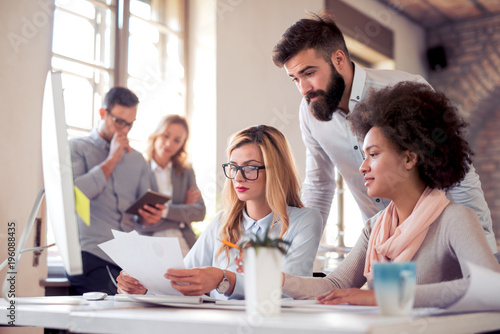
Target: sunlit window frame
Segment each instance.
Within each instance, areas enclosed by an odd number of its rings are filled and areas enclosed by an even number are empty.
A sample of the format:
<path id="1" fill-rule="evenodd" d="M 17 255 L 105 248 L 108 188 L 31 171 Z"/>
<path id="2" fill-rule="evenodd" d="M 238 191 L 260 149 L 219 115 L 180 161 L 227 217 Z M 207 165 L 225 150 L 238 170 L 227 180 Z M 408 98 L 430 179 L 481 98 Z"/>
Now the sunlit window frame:
<path id="1" fill-rule="evenodd" d="M 153 0 L 149 1 L 154 10 L 163 10 L 162 6 L 166 6 L 166 2 L 176 2 L 180 10 L 179 16 L 180 28 L 180 33 L 171 29 L 165 24 L 135 16 L 129 11 L 130 0 L 114 0 L 105 2 L 98 0 L 86 0 L 94 5 L 111 11 L 113 29 L 111 33 L 111 40 L 113 45 L 111 48 L 111 58 L 113 60 L 109 67 L 96 63 L 91 63 L 76 59 L 52 52 L 52 56 L 96 69 L 107 72 L 110 76 L 110 87 L 119 85 L 122 86 L 127 86 L 127 79 L 133 77 L 128 74 L 128 54 L 129 26 L 129 18 L 134 17 L 147 23 L 153 26 L 161 32 L 167 35 L 174 35 L 182 40 L 183 47 L 181 57 L 184 68 L 184 79 L 182 93 L 184 101 L 184 108 L 187 104 L 186 88 L 187 68 L 187 45 L 186 2 L 182 0 Z M 86 129 L 74 126 L 68 126 L 68 131 L 71 136 L 83 135 L 89 132 L 90 129 Z M 105 96 L 106 89 L 98 84 L 94 80 L 93 87 L 93 100 L 97 96 Z M 92 115 L 92 124 L 94 128 L 97 124 L 98 120 L 94 118 L 98 115 L 92 110 L 88 110 Z M 52 67 L 52 70 L 78 76 L 77 74 L 65 71 L 56 67 Z M 57 10 L 68 12 L 66 9 L 56 6 Z M 96 105 L 96 101 L 92 101 L 92 109 Z M 167 55 L 163 54 L 162 58 L 165 62 Z M 186 115 L 186 109 L 179 112 Z M 69 12 L 74 15 L 78 15 L 77 13 Z M 106 42 L 102 38 L 101 43 Z M 163 46 L 160 50 L 166 50 Z"/>

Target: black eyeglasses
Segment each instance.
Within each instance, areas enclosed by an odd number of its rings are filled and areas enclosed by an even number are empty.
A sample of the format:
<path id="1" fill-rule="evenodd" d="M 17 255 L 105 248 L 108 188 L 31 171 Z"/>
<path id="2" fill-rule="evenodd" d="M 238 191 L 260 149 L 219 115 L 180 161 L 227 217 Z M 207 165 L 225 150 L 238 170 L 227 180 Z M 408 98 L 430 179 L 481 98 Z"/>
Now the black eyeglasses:
<path id="1" fill-rule="evenodd" d="M 259 170 L 264 169 L 265 169 L 265 166 L 253 166 L 249 165 L 239 166 L 229 163 L 224 163 L 226 164 L 222 164 L 225 176 L 230 179 L 234 179 L 236 176 L 238 171 L 240 171 L 242 176 L 247 180 L 252 181 L 257 179 L 259 175 Z"/>
<path id="2" fill-rule="evenodd" d="M 121 129 L 122 128 L 128 127 L 132 127 L 132 126 L 134 122 L 130 122 L 130 123 L 125 120 L 121 118 L 119 118 L 111 114 L 110 110 L 106 109 L 107 112 L 110 116 L 115 124 L 116 127 Z"/>

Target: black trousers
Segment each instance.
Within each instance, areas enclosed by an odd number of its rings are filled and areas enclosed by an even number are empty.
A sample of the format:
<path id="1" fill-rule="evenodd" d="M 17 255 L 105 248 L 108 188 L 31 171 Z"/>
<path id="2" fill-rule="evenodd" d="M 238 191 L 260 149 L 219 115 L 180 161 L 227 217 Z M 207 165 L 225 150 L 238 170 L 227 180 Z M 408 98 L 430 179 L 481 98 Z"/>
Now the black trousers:
<path id="1" fill-rule="evenodd" d="M 90 253 L 83 251 L 82 254 L 83 274 L 81 275 L 67 276 L 71 284 L 71 289 L 70 293 L 80 295 L 86 292 L 104 292 L 110 295 L 114 295 L 118 292 L 110 277 L 106 268 L 108 266 L 116 284 L 116 277 L 120 274 L 121 268 L 114 264 L 104 260 Z"/>

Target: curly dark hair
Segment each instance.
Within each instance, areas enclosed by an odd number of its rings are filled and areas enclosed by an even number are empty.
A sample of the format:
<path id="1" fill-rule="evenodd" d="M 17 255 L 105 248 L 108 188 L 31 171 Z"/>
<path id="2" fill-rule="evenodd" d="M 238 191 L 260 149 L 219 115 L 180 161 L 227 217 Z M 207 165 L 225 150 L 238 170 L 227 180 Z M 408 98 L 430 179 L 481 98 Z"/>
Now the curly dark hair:
<path id="1" fill-rule="evenodd" d="M 447 97 L 442 93 L 436 92 L 426 84 L 414 82 L 401 82 L 395 85 L 387 87 L 381 90 L 371 92 L 368 98 L 358 104 L 348 118 L 351 123 L 351 129 L 361 141 L 372 127 L 380 128 L 385 137 L 401 152 L 407 150 L 417 154 L 419 161 L 417 166 L 421 179 L 431 188 L 436 188 L 446 190 L 453 187 L 463 180 L 470 168 L 472 152 L 468 143 L 464 138 L 464 132 L 468 124 L 463 119 Z"/>
<path id="2" fill-rule="evenodd" d="M 312 18 L 308 19 L 302 19 L 297 21 L 287 29 L 278 43 L 273 49 L 273 61 L 276 66 L 282 68 L 287 61 L 302 51 L 311 48 L 318 52 L 320 56 L 329 62 L 332 55 L 336 50 L 342 50 L 349 60 L 349 53 L 342 33 L 334 21 L 331 15 L 327 14 L 317 15 L 319 14 L 309 13 Z"/>

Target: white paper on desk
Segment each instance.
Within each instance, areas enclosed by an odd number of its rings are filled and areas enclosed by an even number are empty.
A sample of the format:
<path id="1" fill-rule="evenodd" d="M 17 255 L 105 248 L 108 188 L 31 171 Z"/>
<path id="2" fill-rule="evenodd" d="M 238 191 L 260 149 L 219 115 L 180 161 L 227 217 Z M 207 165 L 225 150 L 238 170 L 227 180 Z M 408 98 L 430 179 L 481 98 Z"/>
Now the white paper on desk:
<path id="1" fill-rule="evenodd" d="M 469 262 L 467 262 L 470 274 L 470 281 L 469 286 L 464 296 L 457 302 L 446 309 L 446 312 L 464 312 L 495 311 L 500 311 L 500 274 L 489 269 L 478 266 Z"/>
<path id="2" fill-rule="evenodd" d="M 114 239 L 98 245 L 113 261 L 131 276 L 137 279 L 151 292 L 155 294 L 170 295 L 181 295 L 181 293 L 171 287 L 170 281 L 163 276 L 169 268 L 181 269 L 185 268 L 179 243 L 177 238 L 140 236 L 136 231 L 128 233 L 113 231 Z"/>

